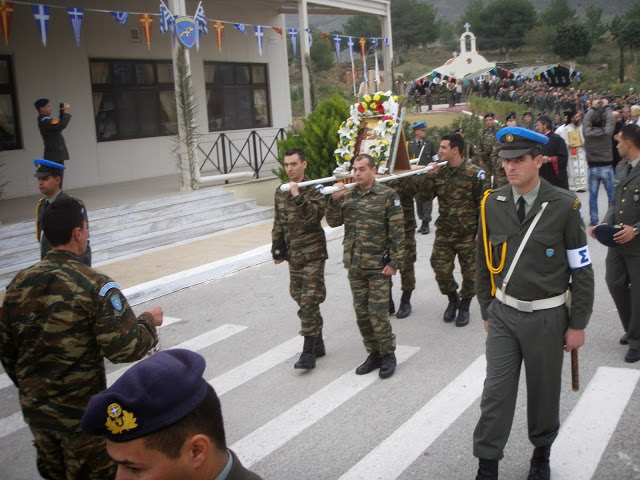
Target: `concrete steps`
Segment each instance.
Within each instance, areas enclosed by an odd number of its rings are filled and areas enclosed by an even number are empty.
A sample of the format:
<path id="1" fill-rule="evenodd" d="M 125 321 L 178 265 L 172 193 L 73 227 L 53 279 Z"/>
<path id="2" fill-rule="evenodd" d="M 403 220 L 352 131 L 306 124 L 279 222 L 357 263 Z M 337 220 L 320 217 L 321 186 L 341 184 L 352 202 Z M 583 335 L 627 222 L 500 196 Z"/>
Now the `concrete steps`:
<path id="1" fill-rule="evenodd" d="M 166 196 L 155 200 L 147 200 L 115 207 L 89 210 L 90 236 L 93 265 L 109 263 L 125 257 L 141 255 L 150 250 L 164 247 L 179 242 L 192 241 L 204 236 L 225 230 L 267 220 L 273 217 L 273 207 L 257 207 L 255 201 L 250 199 L 235 200 L 233 193 L 226 192 L 220 187 Z M 17 272 L 39 261 L 39 245 L 35 236 L 35 221 L 0 226 L 0 288 L 4 288 Z"/>

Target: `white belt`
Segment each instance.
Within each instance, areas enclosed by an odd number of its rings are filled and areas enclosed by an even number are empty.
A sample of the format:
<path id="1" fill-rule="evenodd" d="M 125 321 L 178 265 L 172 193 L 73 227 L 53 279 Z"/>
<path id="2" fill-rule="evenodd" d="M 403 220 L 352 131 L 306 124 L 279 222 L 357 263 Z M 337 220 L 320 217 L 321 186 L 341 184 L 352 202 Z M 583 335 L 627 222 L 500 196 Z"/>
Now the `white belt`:
<path id="1" fill-rule="evenodd" d="M 528 312 L 530 313 L 534 311 L 554 308 L 565 304 L 567 297 L 566 292 L 560 295 L 544 299 L 529 301 L 520 300 L 505 294 L 497 287 L 495 298 L 504 304 L 505 304 L 522 312 Z"/>

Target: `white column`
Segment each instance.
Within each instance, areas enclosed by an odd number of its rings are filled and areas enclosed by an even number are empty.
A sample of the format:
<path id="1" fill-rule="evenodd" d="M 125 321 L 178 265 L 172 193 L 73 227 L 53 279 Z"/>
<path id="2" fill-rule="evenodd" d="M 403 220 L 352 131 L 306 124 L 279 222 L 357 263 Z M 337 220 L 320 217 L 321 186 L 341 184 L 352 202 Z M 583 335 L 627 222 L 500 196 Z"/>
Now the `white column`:
<path id="1" fill-rule="evenodd" d="M 308 69 L 307 60 L 310 50 L 307 29 L 309 29 L 307 7 L 307 0 L 299 0 L 298 5 L 298 19 L 299 29 L 298 36 L 300 40 L 300 47 L 303 89 L 304 106 L 305 114 L 306 115 L 310 114 L 312 110 L 311 98 L 310 75 Z"/>
<path id="2" fill-rule="evenodd" d="M 384 77 L 384 90 L 393 90 L 393 46 L 392 35 L 391 12 L 390 2 L 386 8 L 386 13 L 384 17 L 381 17 L 382 37 L 389 39 L 389 46 L 384 45 L 384 39 L 382 43 L 383 55 Z"/>

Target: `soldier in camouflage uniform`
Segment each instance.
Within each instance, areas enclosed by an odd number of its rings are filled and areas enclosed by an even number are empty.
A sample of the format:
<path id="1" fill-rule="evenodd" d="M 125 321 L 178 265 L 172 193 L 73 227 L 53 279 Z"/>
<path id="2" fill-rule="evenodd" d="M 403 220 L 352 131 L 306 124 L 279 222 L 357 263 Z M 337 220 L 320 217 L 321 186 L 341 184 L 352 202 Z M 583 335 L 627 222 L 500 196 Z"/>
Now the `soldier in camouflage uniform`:
<path id="1" fill-rule="evenodd" d="M 494 170 L 494 161 L 492 158 L 493 149 L 497 142 L 495 135 L 498 130 L 494 124 L 495 120 L 493 113 L 488 113 L 484 116 L 486 127 L 481 136 L 479 148 L 479 162 L 474 163 L 489 174 Z"/>
<path id="2" fill-rule="evenodd" d="M 441 293 L 448 296 L 449 302 L 443 316 L 445 322 L 456 320 L 456 326 L 463 327 L 469 323 L 469 309 L 471 300 L 475 294 L 475 276 L 476 234 L 478 226 L 478 216 L 484 189 L 485 172 L 478 167 L 462 160 L 461 153 L 464 149 L 464 140 L 459 134 L 445 135 L 440 143 L 439 156 L 449 164 L 426 173 L 421 184 L 421 193 L 427 198 L 438 197 L 439 216 L 435 224 L 437 228 L 435 241 L 431 257 L 431 263 Z M 453 275 L 455 255 L 457 255 L 461 268 L 463 281 L 459 296 L 457 291 L 458 287 Z"/>
<path id="3" fill-rule="evenodd" d="M 104 439 L 91 438 L 80 431 L 80 421 L 90 398 L 107 388 L 103 356 L 115 363 L 130 362 L 143 358 L 158 341 L 156 326 L 162 324 L 162 309 L 154 306 L 136 318 L 115 281 L 78 262 L 78 254 L 86 248 L 88 233 L 81 206 L 72 198 L 62 198 L 53 203 L 44 215 L 44 230 L 53 247 L 42 261 L 18 274 L 7 288 L 0 319 L 0 359 L 6 372 L 18 389 L 23 415 L 33 434 L 37 451 L 37 468 L 44 478 L 56 480 L 83 479 L 113 479 L 117 470 L 106 453 Z"/>
<path id="4" fill-rule="evenodd" d="M 415 269 L 414 265 L 417 259 L 417 250 L 415 236 L 416 223 L 414 205 L 414 197 L 420 199 L 418 195 L 419 177 L 417 175 L 404 177 L 386 182 L 386 186 L 396 191 L 399 195 L 403 211 L 404 229 L 405 238 L 404 243 L 405 254 L 402 267 L 400 271 L 402 295 L 399 307 L 395 317 L 400 318 L 405 318 L 409 316 L 411 312 L 411 306 L 410 301 L 412 292 L 415 288 Z M 393 301 L 392 293 L 390 290 L 390 313 L 394 313 L 395 307 Z M 391 288 L 394 283 L 391 280 Z"/>
<path id="5" fill-rule="evenodd" d="M 437 149 L 433 140 L 427 137 L 427 127 L 426 122 L 420 122 L 411 127 L 414 132 L 415 138 L 409 142 L 408 147 L 409 156 L 413 159 L 418 158 L 418 165 L 426 165 L 433 161 L 437 161 Z M 419 218 L 422 222 L 418 232 L 424 234 L 428 234 L 430 230 L 429 224 L 432 219 L 432 214 L 433 206 L 431 201 L 424 201 L 420 196 L 415 197 L 417 213 Z"/>
<path id="6" fill-rule="evenodd" d="M 372 156 L 364 154 L 356 157 L 353 163 L 353 169 L 356 186 L 353 190 L 347 191 L 344 184 L 338 182 L 339 191 L 332 194 L 327 211 L 327 222 L 332 228 L 344 224 L 344 265 L 348 272 L 358 326 L 369 356 L 355 371 L 359 375 L 367 374 L 378 368 L 380 378 L 387 378 L 393 375 L 396 366 L 395 347 L 395 338 L 389 321 L 388 308 L 390 285 L 389 278 L 402 268 L 404 252 L 403 213 L 398 193 L 375 181 L 376 166 Z"/>
<path id="7" fill-rule="evenodd" d="M 535 123 L 533 117 L 533 112 L 529 111 L 527 111 L 523 113 L 522 123 L 521 127 L 526 129 L 528 130 L 535 131 Z"/>
<path id="8" fill-rule="evenodd" d="M 325 300 L 326 294 L 324 275 L 325 262 L 328 257 L 325 236 L 321 221 L 324 215 L 327 200 L 318 190 L 319 185 L 299 189 L 297 183 L 308 180 L 304 175 L 307 164 L 303 151 L 299 149 L 291 149 L 284 153 L 284 167 L 290 181 L 290 191 L 284 192 L 277 188 L 274 199 L 275 211 L 272 233 L 272 251 L 275 264 L 279 264 L 286 260 L 289 262 L 290 282 L 290 294 L 299 306 L 298 315 L 301 322 L 300 334 L 304 337 L 303 352 L 293 368 L 302 369 L 311 369 L 315 367 L 316 359 L 325 355 L 325 348 L 322 336 L 323 321 L 319 306 Z"/>
<path id="9" fill-rule="evenodd" d="M 499 188 L 508 184 L 509 183 L 504 169 L 502 164 L 502 160 L 499 156 L 503 144 L 498 141 L 495 145 L 492 152 L 492 158 L 494 169 L 492 172 L 486 172 L 486 177 L 488 177 L 487 187 L 493 189 Z M 506 127 L 517 126 L 516 112 L 511 112 L 506 118 Z"/>
<path id="10" fill-rule="evenodd" d="M 69 196 L 61 190 L 62 178 L 62 172 L 66 169 L 63 164 L 41 159 L 38 159 L 33 162 L 36 167 L 36 172 L 34 176 L 38 179 L 38 185 L 40 192 L 46 196 L 41 198 L 38 203 L 36 209 L 36 236 L 41 246 L 41 260 L 52 247 L 42 230 L 42 220 L 45 212 L 49 205 L 59 198 L 73 198 L 83 206 L 83 202 L 76 198 Z M 80 261 L 86 265 L 91 266 L 91 248 L 88 241 L 86 251 L 80 255 Z M 88 220 L 86 208 L 82 210 L 85 214 L 85 219 L 88 225 Z"/>

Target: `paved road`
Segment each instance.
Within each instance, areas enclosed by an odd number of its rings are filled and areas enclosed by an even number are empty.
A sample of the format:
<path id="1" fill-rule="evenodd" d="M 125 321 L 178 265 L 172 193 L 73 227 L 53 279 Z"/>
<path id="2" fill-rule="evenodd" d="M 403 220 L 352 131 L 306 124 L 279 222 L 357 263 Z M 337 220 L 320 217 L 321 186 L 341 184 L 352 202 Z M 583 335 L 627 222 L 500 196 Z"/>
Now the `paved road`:
<path id="1" fill-rule="evenodd" d="M 199 351 L 207 360 L 206 376 L 221 396 L 229 444 L 246 464 L 267 479 L 294 480 L 373 479 L 391 480 L 468 479 L 475 477 L 476 461 L 472 456 L 472 432 L 479 415 L 479 402 L 484 374 L 484 337 L 477 302 L 472 305 L 470 325 L 461 329 L 440 320 L 447 300 L 438 292 L 428 260 L 434 235 L 418 236 L 419 259 L 417 267 L 418 290 L 414 293 L 413 312 L 408 319 L 393 319 L 400 364 L 394 377 L 382 381 L 376 375 L 356 376 L 353 369 L 366 358 L 355 322 L 346 272 L 342 267 L 340 239 L 329 242 L 330 259 L 327 264 L 328 299 L 323 306 L 327 354 L 310 373 L 292 369 L 302 347 L 295 305 L 288 295 L 288 271 L 286 265 L 261 264 L 222 278 L 159 298 L 169 319 L 160 332 L 162 348 L 179 346 Z M 630 365 L 623 362 L 625 348 L 617 344 L 622 330 L 604 282 L 604 247 L 590 244 L 596 272 L 597 299 L 585 346 L 580 352 L 581 391 L 571 392 L 568 355 L 565 365 L 561 411 L 563 427 L 552 454 L 553 480 L 600 479 L 640 479 L 640 415 L 640 364 Z M 37 479 L 30 433 L 21 421 L 16 389 L 0 376 L 0 457 L 3 479 Z M 501 468 L 501 479 L 525 479 L 531 450 L 526 435 L 526 408 L 523 383 L 514 425 Z M 109 381 L 113 382 L 125 367 L 108 365 Z M 396 299 L 400 297 L 398 280 L 393 288 Z"/>

